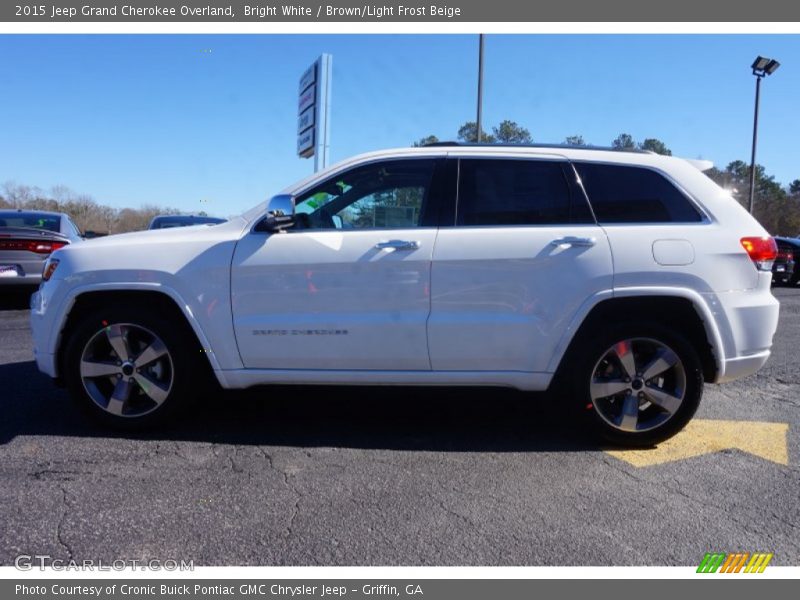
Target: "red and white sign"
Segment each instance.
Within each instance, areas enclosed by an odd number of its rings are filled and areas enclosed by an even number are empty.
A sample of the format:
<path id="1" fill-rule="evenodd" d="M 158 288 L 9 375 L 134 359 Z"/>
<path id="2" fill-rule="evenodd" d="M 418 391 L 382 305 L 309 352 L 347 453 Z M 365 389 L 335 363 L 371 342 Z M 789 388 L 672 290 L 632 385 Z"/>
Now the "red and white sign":
<path id="1" fill-rule="evenodd" d="M 305 110 L 314 105 L 315 103 L 316 86 L 312 86 L 300 94 L 298 105 L 298 114 L 302 114 Z"/>
<path id="2" fill-rule="evenodd" d="M 298 84 L 297 152 L 300 157 L 306 158 L 315 157 L 315 170 L 327 167 L 329 145 L 330 97 L 332 62 L 332 56 L 323 53 L 302 75 Z"/>

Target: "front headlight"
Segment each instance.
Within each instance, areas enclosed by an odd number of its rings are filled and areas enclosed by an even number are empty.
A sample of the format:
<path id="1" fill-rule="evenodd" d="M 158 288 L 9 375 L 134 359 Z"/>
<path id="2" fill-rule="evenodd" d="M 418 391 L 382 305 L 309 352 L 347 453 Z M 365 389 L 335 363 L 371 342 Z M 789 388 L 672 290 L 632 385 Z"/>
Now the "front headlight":
<path id="1" fill-rule="evenodd" d="M 59 264 L 59 259 L 50 257 L 46 261 L 44 265 L 42 277 L 42 281 L 45 282 L 49 281 L 57 268 Z"/>

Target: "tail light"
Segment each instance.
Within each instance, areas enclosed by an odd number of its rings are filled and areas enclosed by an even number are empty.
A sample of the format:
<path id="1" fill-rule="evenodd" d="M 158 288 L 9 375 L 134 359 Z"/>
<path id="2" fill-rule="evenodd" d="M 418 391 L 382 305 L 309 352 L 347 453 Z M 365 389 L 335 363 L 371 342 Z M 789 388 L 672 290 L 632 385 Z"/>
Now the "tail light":
<path id="1" fill-rule="evenodd" d="M 39 254 L 49 254 L 67 245 L 67 242 L 36 240 L 6 239 L 0 239 L 0 251 L 4 250 L 11 251 L 27 251 Z"/>
<path id="2" fill-rule="evenodd" d="M 763 271 L 771 271 L 773 263 L 777 256 L 778 252 L 777 244 L 773 238 L 768 236 L 762 237 L 757 237 L 745 237 L 740 240 L 743 247 L 758 270 Z"/>
<path id="3" fill-rule="evenodd" d="M 57 258 L 49 257 L 45 263 L 43 270 L 42 278 L 44 282 L 49 281 L 54 273 L 60 262 Z"/>

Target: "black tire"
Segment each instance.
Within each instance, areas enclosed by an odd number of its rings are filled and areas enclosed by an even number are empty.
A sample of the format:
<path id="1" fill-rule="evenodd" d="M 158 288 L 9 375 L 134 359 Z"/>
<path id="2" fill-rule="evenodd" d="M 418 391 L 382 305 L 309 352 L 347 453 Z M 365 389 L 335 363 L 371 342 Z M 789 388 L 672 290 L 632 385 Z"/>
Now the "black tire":
<path id="1" fill-rule="evenodd" d="M 580 338 L 561 380 L 571 382 L 574 411 L 591 434 L 603 441 L 622 446 L 647 447 L 670 438 L 681 430 L 695 414 L 702 396 L 704 379 L 701 360 L 690 342 L 683 336 L 657 323 L 646 322 L 611 323 Z M 656 353 L 671 350 L 679 362 L 664 373 L 662 378 L 653 378 L 648 382 L 633 376 L 629 390 L 603 398 L 592 398 L 592 381 L 597 387 L 608 381 L 601 377 L 595 378 L 596 373 L 614 371 L 627 372 L 621 362 L 615 368 L 614 357 L 619 355 L 617 348 L 626 348 L 625 341 L 630 342 L 637 369 L 641 366 L 636 356 L 645 364 L 657 357 Z M 683 389 L 682 399 L 677 409 L 671 413 L 653 402 L 646 394 L 663 392 L 660 381 L 666 387 L 675 386 L 672 391 Z M 634 423 L 643 430 L 622 430 L 625 409 L 626 396 L 635 395 L 639 405 Z M 651 428 L 643 428 L 647 425 L 646 416 L 655 424 Z M 614 377 L 615 385 L 623 385 Z M 608 354 L 613 348 L 615 355 Z"/>
<path id="2" fill-rule="evenodd" d="M 136 430 L 151 428 L 164 423 L 172 418 L 194 398 L 206 370 L 200 362 L 198 345 L 187 323 L 179 322 L 160 311 L 133 305 L 121 305 L 112 308 L 98 309 L 84 318 L 69 332 L 64 354 L 63 373 L 66 386 L 74 402 L 86 414 L 103 425 L 117 429 Z M 81 370 L 82 359 L 87 358 L 87 363 L 97 364 L 104 370 L 120 360 L 108 338 L 110 332 L 121 332 L 133 366 L 123 363 L 119 373 L 85 378 Z M 154 353 L 160 352 L 163 345 L 167 354 L 144 366 L 134 364 L 138 353 L 141 357 L 143 347 L 155 346 L 151 334 L 162 343 Z M 120 414 L 111 414 L 111 398 L 106 407 L 101 406 L 103 397 L 110 395 L 124 397 L 124 393 L 116 394 L 117 389 L 129 389 L 128 396 L 121 406 Z M 145 391 L 145 387 L 161 401 L 156 403 Z M 127 387 L 116 388 L 120 381 L 127 381 Z M 107 349 L 111 354 L 102 356 Z"/>

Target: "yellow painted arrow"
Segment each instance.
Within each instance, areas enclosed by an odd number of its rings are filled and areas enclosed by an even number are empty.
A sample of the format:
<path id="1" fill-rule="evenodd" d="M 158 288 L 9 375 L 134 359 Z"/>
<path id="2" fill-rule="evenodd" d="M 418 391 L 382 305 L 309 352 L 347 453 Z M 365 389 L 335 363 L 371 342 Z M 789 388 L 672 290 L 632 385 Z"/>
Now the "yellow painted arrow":
<path id="1" fill-rule="evenodd" d="M 606 450 L 607 454 L 637 467 L 645 467 L 694 457 L 730 449 L 737 449 L 782 465 L 788 465 L 788 449 L 787 436 L 789 425 L 785 423 L 693 419 L 685 429 L 672 438 L 651 449 L 643 449 Z"/>

